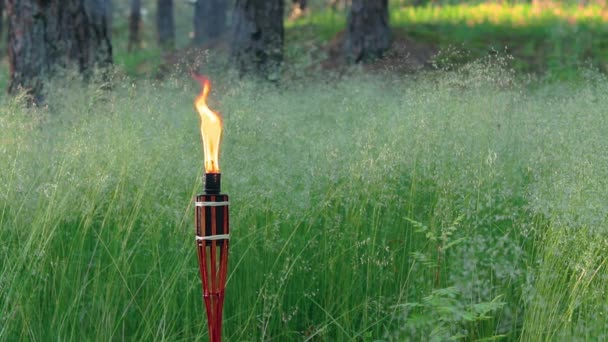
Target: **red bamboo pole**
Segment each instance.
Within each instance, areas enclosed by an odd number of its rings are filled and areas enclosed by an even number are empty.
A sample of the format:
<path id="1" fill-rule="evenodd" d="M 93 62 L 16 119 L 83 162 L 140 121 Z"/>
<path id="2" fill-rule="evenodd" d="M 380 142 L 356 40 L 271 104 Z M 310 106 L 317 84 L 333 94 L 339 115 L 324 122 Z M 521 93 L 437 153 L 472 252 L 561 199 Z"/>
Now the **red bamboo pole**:
<path id="1" fill-rule="evenodd" d="M 203 194 L 197 196 L 195 202 L 196 213 L 195 215 L 197 250 L 199 262 L 199 270 L 201 275 L 203 290 L 203 298 L 207 313 L 210 342 L 220 342 L 222 335 L 222 317 L 227 270 L 229 245 L 229 207 L 228 196 L 224 194 Z M 219 261 L 218 258 L 218 248 L 219 250 Z"/>

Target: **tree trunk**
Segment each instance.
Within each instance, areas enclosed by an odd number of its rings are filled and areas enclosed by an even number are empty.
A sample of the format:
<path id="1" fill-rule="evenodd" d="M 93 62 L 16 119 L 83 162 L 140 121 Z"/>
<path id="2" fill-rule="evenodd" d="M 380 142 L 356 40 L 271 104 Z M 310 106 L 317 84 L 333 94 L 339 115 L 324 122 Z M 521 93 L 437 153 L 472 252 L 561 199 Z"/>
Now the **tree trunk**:
<path id="1" fill-rule="evenodd" d="M 390 48 L 390 30 L 388 20 L 388 0 L 353 0 L 348 21 L 348 29 L 345 47 L 347 59 L 352 62 L 357 63 L 363 61 L 367 61 L 382 57 L 383 53 Z"/>
<path id="2" fill-rule="evenodd" d="M 96 66 L 103 67 L 112 64 L 112 50 L 110 32 L 110 5 L 108 0 L 7 0 L 7 10 L 9 21 L 9 54 L 10 76 L 8 91 L 13 94 L 23 89 L 33 95 L 36 101 L 41 100 L 42 77 L 50 76 L 56 68 L 63 68 L 77 65 L 80 72 L 88 72 Z"/>
<path id="3" fill-rule="evenodd" d="M 278 79 L 283 58 L 283 46 L 284 34 L 283 19 L 284 5 L 283 0 L 237 0 L 234 13 L 235 28 L 232 46 L 232 54 L 241 73 L 254 72 L 274 80 Z"/>
<path id="4" fill-rule="evenodd" d="M 46 54 L 48 53 L 45 42 L 45 24 L 43 18 L 42 9 L 36 0 L 7 0 L 9 44 L 8 42 L 9 68 L 10 78 L 8 88 L 9 94 L 16 94 L 22 91 L 26 91 L 32 96 L 34 101 L 40 100 L 42 87 L 42 82 L 41 78 L 48 73 L 48 66 L 46 62 Z"/>
<path id="5" fill-rule="evenodd" d="M 107 67 L 113 63 L 113 57 L 111 41 L 111 17 L 112 13 L 110 0 L 76 0 L 76 2 L 84 3 L 84 6 L 81 5 L 76 13 L 80 13 L 82 20 L 79 31 L 76 35 L 76 39 L 82 47 L 79 52 L 79 57 L 85 61 L 81 66 L 81 70 L 85 71 L 94 66 Z"/>
<path id="6" fill-rule="evenodd" d="M 3 28 L 4 24 L 3 20 L 3 16 L 5 8 L 5 0 L 0 0 L 0 40 L 1 42 Z"/>
<path id="7" fill-rule="evenodd" d="M 69 67 L 76 62 L 80 72 L 86 72 L 95 67 L 106 67 L 112 64 L 111 25 L 111 8 L 109 0 L 47 0 L 42 13 L 45 26 L 44 31 L 45 41 L 48 46 L 49 51 L 47 55 L 48 63 L 54 66 Z"/>
<path id="8" fill-rule="evenodd" d="M 174 49 L 175 45 L 175 24 L 174 17 L 173 0 L 157 0 L 157 23 L 158 39 L 159 45 L 163 48 L 170 49 Z"/>
<path id="9" fill-rule="evenodd" d="M 130 0 L 130 7 L 129 30 L 129 34 L 128 51 L 132 51 L 141 47 L 141 38 L 140 34 L 141 22 L 141 0 Z"/>
<path id="10" fill-rule="evenodd" d="M 194 34 L 193 43 L 198 46 L 200 46 L 210 40 L 217 39 L 224 33 L 226 25 L 226 0 L 197 0 L 195 4 L 195 11 L 193 23 L 194 25 Z"/>

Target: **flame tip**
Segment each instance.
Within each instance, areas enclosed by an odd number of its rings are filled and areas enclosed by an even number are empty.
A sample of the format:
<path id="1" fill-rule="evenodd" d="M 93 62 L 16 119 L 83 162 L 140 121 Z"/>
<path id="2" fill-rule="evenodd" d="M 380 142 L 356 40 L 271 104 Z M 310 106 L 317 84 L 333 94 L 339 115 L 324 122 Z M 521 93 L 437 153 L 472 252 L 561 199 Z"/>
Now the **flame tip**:
<path id="1" fill-rule="evenodd" d="M 210 81 L 208 77 L 204 75 L 200 74 L 193 70 L 192 72 L 191 70 L 191 77 L 196 81 L 198 81 L 202 88 L 209 87 L 210 85 Z"/>

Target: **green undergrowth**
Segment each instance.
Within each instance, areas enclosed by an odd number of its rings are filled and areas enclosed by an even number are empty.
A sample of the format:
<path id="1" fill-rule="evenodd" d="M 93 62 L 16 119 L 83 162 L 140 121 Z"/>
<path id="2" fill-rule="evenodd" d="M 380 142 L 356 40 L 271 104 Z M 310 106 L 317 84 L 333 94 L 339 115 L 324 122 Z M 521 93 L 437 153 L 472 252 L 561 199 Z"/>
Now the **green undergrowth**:
<path id="1" fill-rule="evenodd" d="M 475 63 L 461 70 L 405 77 L 362 75 L 332 81 L 319 77 L 316 82 L 273 85 L 237 79 L 218 71 L 209 105 L 223 113 L 225 128 L 221 161 L 224 191 L 231 196 L 231 251 L 224 317 L 224 335 L 227 340 L 461 340 L 583 338 L 606 334 L 602 315 L 606 315 L 605 226 L 602 202 L 605 185 L 604 141 L 607 80 L 591 73 L 578 84 L 526 86 L 515 80 L 512 73 L 488 63 Z M 193 196 L 200 191 L 202 158 L 198 122 L 192 103 L 198 89 L 183 76 L 156 83 L 112 79 L 111 86 L 58 81 L 49 88 L 47 107 L 27 109 L 22 98 L 1 100 L 0 114 L 0 340 L 206 340 L 206 324 L 194 245 Z"/>

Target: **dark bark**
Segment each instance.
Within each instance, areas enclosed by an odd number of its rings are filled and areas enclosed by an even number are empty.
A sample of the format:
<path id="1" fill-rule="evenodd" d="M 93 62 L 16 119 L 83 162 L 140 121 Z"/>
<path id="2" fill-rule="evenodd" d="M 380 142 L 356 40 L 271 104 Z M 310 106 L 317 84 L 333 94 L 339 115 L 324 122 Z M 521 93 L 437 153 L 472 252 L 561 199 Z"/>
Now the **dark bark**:
<path id="1" fill-rule="evenodd" d="M 46 62 L 47 48 L 45 42 L 45 26 L 42 9 L 36 0 L 7 0 L 8 26 L 8 32 L 9 42 L 8 47 L 10 80 L 8 87 L 8 93 L 15 94 L 23 90 L 34 96 L 34 100 L 39 100 L 41 95 L 42 85 L 41 76 L 48 74 L 48 66 Z"/>
<path id="2" fill-rule="evenodd" d="M 3 16 L 5 8 L 5 0 L 0 0 L 0 41 L 3 36 L 2 34 L 4 26 Z"/>
<path id="3" fill-rule="evenodd" d="M 128 50 L 131 51 L 135 49 L 139 49 L 141 45 L 141 0 L 130 0 L 130 7 L 129 30 L 129 35 Z"/>
<path id="4" fill-rule="evenodd" d="M 68 67 L 76 63 L 80 72 L 86 72 L 95 67 L 106 67 L 113 63 L 111 39 L 111 10 L 109 0 L 47 0 L 43 15 L 45 23 L 45 40 L 50 49 L 47 57 L 49 64 L 64 67 Z"/>
<path id="5" fill-rule="evenodd" d="M 10 76 L 8 91 L 13 94 L 23 89 L 31 93 L 37 101 L 41 98 L 42 78 L 50 76 L 58 68 L 77 66 L 80 72 L 87 73 L 95 67 L 104 67 L 112 64 L 112 50 L 110 32 L 110 5 L 108 0 L 7 0 L 7 9 L 9 24 L 9 54 Z"/>
<path id="6" fill-rule="evenodd" d="M 175 28 L 174 13 L 173 0 L 157 0 L 157 24 L 158 40 L 159 44 L 162 48 L 173 49 L 175 46 Z"/>
<path id="7" fill-rule="evenodd" d="M 389 49 L 391 41 L 388 17 L 388 0 L 353 0 L 348 20 L 348 29 L 345 47 L 347 59 L 352 62 L 358 62 L 367 61 L 382 57 L 383 53 Z"/>
<path id="8" fill-rule="evenodd" d="M 283 19 L 284 5 L 283 0 L 237 0 L 234 13 L 235 30 L 232 45 L 232 54 L 241 73 L 248 73 L 253 72 L 274 80 L 278 78 L 283 57 L 283 46 L 284 34 Z"/>
<path id="9" fill-rule="evenodd" d="M 211 40 L 216 39 L 224 33 L 226 25 L 226 0 L 197 0 L 195 4 L 195 10 L 193 22 L 194 30 L 194 34 L 193 43 L 199 46 Z"/>
<path id="10" fill-rule="evenodd" d="M 75 45 L 83 45 L 79 53 L 85 62 L 81 66 L 81 70 L 86 70 L 93 66 L 106 67 L 113 63 L 113 57 L 111 41 L 111 4 L 110 0 L 80 0 L 81 4 L 83 1 L 85 5 L 80 7 L 77 13 L 81 13 L 83 20 L 82 25 L 80 25 L 80 32 L 76 34 L 76 38 L 80 43 Z"/>

